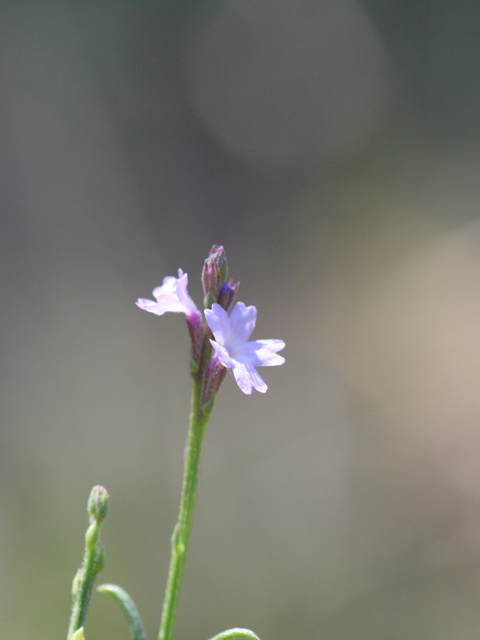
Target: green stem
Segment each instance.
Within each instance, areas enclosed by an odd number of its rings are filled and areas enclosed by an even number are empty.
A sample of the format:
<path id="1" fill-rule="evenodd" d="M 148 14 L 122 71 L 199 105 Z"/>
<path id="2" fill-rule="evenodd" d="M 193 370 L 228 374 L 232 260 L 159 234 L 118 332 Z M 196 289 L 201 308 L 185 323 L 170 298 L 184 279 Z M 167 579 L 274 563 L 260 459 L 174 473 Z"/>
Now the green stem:
<path id="1" fill-rule="evenodd" d="M 182 580 L 195 504 L 202 444 L 206 425 L 213 407 L 213 399 L 206 405 L 202 405 L 201 390 L 201 375 L 195 375 L 193 383 L 190 419 L 181 496 L 178 521 L 174 529 L 171 542 L 172 546 L 171 558 L 164 600 L 159 635 L 159 640 L 172 640 L 173 633 L 180 593 Z"/>
<path id="2" fill-rule="evenodd" d="M 91 491 L 88 502 L 88 510 L 90 517 L 90 524 L 85 535 L 85 549 L 82 564 L 73 581 L 72 590 L 72 609 L 67 640 L 72 640 L 72 636 L 85 624 L 93 586 L 96 576 L 103 568 L 104 562 L 104 551 L 100 544 L 100 534 L 101 526 L 107 515 L 108 509 L 108 494 L 102 486 L 95 486 Z M 79 634 L 79 638 L 83 637 Z"/>

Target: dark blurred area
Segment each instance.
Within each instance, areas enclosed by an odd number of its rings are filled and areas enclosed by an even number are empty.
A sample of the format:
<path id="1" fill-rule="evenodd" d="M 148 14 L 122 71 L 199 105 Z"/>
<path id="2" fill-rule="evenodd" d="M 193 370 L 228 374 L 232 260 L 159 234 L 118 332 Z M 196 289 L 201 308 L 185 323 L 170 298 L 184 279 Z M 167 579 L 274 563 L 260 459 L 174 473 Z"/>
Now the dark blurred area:
<path id="1" fill-rule="evenodd" d="M 106 566 L 100 581 L 120 583 L 138 603 L 150 638 L 156 637 L 179 495 L 189 406 L 188 338 L 183 318 L 173 313 L 160 318 L 140 311 L 133 303 L 182 267 L 189 275 L 191 296 L 201 304 L 201 267 L 213 243 L 226 246 L 231 277 L 242 282 L 238 298 L 260 309 L 254 338 L 284 338 L 286 365 L 263 371 L 269 393 L 245 397 L 227 376 L 206 435 L 199 496 L 175 637 L 204 640 L 231 626 L 250 627 L 263 639 L 477 640 L 480 630 L 480 37 L 480 5 L 473 1 L 284 0 L 59 2 L 2 2 L 0 6 L 0 230 L 1 293 L 0 424 L 0 637 L 44 640 L 67 635 L 71 581 L 80 562 L 87 523 L 86 502 L 91 486 L 104 483 L 112 498 L 105 528 Z M 86 639 L 130 637 L 121 613 L 105 595 L 94 594 Z"/>

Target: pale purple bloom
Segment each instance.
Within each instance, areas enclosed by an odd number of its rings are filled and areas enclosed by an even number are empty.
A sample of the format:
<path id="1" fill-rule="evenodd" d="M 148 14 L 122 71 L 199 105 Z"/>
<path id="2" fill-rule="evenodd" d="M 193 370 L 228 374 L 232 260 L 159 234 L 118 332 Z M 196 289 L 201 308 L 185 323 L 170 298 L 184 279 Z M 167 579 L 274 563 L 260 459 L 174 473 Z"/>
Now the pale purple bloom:
<path id="1" fill-rule="evenodd" d="M 214 303 L 211 310 L 205 309 L 205 317 L 215 339 L 210 341 L 215 350 L 219 362 L 227 368 L 232 368 L 234 376 L 240 389 L 246 394 L 252 394 L 252 387 L 264 394 L 267 390 L 268 386 L 256 370 L 256 366 L 272 366 L 284 364 L 285 359 L 276 353 L 285 347 L 285 343 L 281 340 L 269 339 L 265 340 L 247 341 L 255 326 L 257 311 L 256 307 L 252 306 L 246 307 L 243 302 L 237 302 L 229 318 L 226 311 L 218 304 Z"/>
<path id="2" fill-rule="evenodd" d="M 186 314 L 187 318 L 198 317 L 200 314 L 195 304 L 187 292 L 188 279 L 188 275 L 179 269 L 177 278 L 170 276 L 165 277 L 161 286 L 157 287 L 153 290 L 153 295 L 156 299 L 156 302 L 148 299 L 138 299 L 136 305 L 142 309 L 156 314 L 160 316 L 167 312 L 181 312 Z"/>

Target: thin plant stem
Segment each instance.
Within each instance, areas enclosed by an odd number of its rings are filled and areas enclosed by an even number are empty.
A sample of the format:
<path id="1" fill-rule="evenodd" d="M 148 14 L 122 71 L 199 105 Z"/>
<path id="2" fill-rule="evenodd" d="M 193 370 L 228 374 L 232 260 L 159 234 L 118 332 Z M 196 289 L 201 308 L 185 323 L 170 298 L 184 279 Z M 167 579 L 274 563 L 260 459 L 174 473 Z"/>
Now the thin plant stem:
<path id="1" fill-rule="evenodd" d="M 158 640 L 172 640 L 189 540 L 195 504 L 202 444 L 205 429 L 213 407 L 213 398 L 206 405 L 202 405 L 202 393 L 201 374 L 193 375 L 193 381 L 190 420 L 186 450 L 182 490 L 178 521 L 174 529 L 171 541 L 171 557 Z"/>
<path id="2" fill-rule="evenodd" d="M 71 640 L 73 635 L 84 626 L 88 611 L 93 586 L 96 576 L 104 567 L 104 551 L 100 543 L 100 534 L 101 526 L 107 515 L 108 509 L 108 495 L 105 489 L 100 485 L 93 487 L 88 500 L 88 510 L 90 517 L 90 524 L 85 535 L 85 549 L 82 564 L 73 581 L 72 590 L 72 608 L 67 640 Z M 78 639 L 83 637 L 79 632 Z"/>

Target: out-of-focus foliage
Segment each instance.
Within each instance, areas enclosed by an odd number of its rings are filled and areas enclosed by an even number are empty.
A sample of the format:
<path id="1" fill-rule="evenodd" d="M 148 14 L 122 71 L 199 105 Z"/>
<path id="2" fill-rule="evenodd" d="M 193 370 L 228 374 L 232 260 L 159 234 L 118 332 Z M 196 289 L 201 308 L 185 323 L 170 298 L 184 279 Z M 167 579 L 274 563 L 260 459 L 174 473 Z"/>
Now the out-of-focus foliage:
<path id="1" fill-rule="evenodd" d="M 0 310 L 0 637 L 48 639 L 67 634 L 71 582 L 82 555 L 86 499 L 93 484 L 102 483 L 111 495 L 103 579 L 124 586 L 139 606 L 149 638 L 156 636 L 178 499 L 189 402 L 188 339 L 183 319 L 141 313 L 133 304 L 181 267 L 189 274 L 189 292 L 200 305 L 202 263 L 213 243 L 227 247 L 231 277 L 241 281 L 239 299 L 260 309 L 255 337 L 284 338 L 286 365 L 265 373 L 269 393 L 245 398 L 230 378 L 225 381 L 206 437 L 200 491 L 178 621 L 177 636 L 201 640 L 232 626 L 253 628 L 262 639 L 335 638 L 358 640 L 475 640 L 480 632 L 480 180 L 478 2 L 311 0 L 192 2 L 77 1 L 40 2 L 0 4 L 0 251 L 2 304 Z M 128 630 L 113 601 L 94 595 L 85 637 L 128 639 Z"/>

